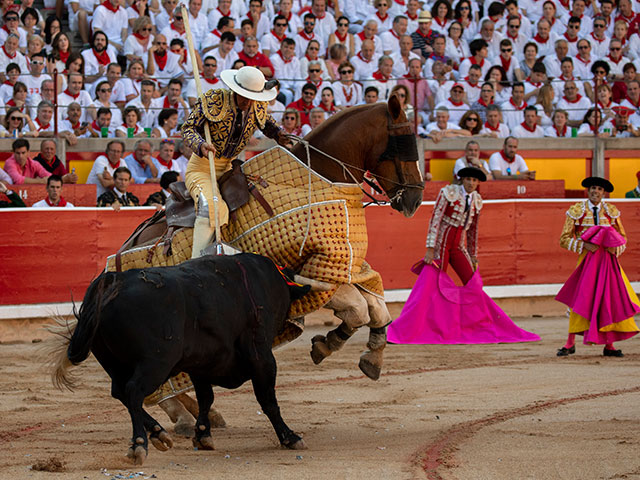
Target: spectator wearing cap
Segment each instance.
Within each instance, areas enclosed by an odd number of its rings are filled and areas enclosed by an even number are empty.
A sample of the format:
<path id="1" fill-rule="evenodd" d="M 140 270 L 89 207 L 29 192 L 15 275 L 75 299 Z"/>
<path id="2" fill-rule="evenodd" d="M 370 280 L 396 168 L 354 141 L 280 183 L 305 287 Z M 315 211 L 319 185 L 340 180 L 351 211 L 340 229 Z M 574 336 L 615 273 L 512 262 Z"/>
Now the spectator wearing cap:
<path id="1" fill-rule="evenodd" d="M 471 56 L 463 60 L 458 68 L 459 78 L 463 78 L 467 76 L 471 65 L 478 65 L 482 70 L 481 76 L 483 79 L 492 64 L 487 59 L 489 51 L 488 48 L 488 43 L 482 38 L 472 40 L 469 45 Z"/>
<path id="2" fill-rule="evenodd" d="M 469 107 L 465 100 L 464 88 L 462 84 L 458 83 L 454 83 L 450 91 L 450 97 L 444 101 L 436 105 L 436 110 L 445 107 L 449 116 L 449 120 L 454 124 L 457 125 L 460 121 L 465 112 L 469 109 Z"/>
<path id="3" fill-rule="evenodd" d="M 531 180 L 535 180 L 536 171 L 529 171 L 528 167 L 522 156 L 517 153 L 519 140 L 511 135 L 504 140 L 503 149 L 491 155 L 489 159 L 489 167 L 495 180 L 512 180 L 516 179 Z"/>
<path id="4" fill-rule="evenodd" d="M 315 84 L 311 83 L 306 83 L 302 88 L 301 97 L 297 100 L 287 105 L 287 109 L 294 109 L 300 112 L 300 125 L 304 125 L 309 123 L 309 112 L 315 107 L 314 102 L 317 92 L 317 88 Z"/>
<path id="5" fill-rule="evenodd" d="M 285 38 L 280 45 L 278 50 L 269 58 L 274 67 L 275 74 L 274 77 L 280 81 L 280 92 L 284 98 L 284 105 L 291 103 L 296 95 L 297 86 L 295 80 L 298 76 L 300 71 L 300 63 L 298 59 L 295 55 L 295 41 L 290 38 Z M 318 62 L 312 62 L 317 65 Z"/>
<path id="6" fill-rule="evenodd" d="M 433 51 L 432 46 L 433 39 L 438 35 L 431 29 L 432 23 L 432 14 L 427 10 L 423 10 L 419 13 L 418 20 L 418 29 L 414 32 L 410 34 L 413 42 L 413 47 L 412 51 L 417 54 L 422 56 L 425 61 Z"/>
<path id="7" fill-rule="evenodd" d="M 625 197 L 626 198 L 633 198 L 640 199 L 640 169 L 636 174 L 637 185 L 636 186 L 633 190 L 626 192 Z"/>
<path id="8" fill-rule="evenodd" d="M 121 7 L 118 0 L 106 0 L 97 6 L 94 12 L 91 24 L 93 32 L 100 31 L 104 32 L 112 46 L 118 51 L 123 51 L 123 47 L 128 33 L 128 15 L 125 9 Z"/>
<path id="9" fill-rule="evenodd" d="M 530 105 L 524 109 L 524 121 L 513 129 L 511 135 L 517 138 L 540 138 L 544 137 L 544 131 L 538 124 L 538 118 L 537 107 Z"/>
<path id="10" fill-rule="evenodd" d="M 19 38 L 16 34 L 12 33 L 7 36 L 7 37 L 0 51 L 0 78 L 3 82 L 6 80 L 5 73 L 9 64 L 13 63 L 17 64 L 20 69 L 20 72 L 28 72 L 28 65 L 25 57 L 19 50 Z"/>
<path id="11" fill-rule="evenodd" d="M 379 94 L 379 100 L 384 101 L 388 101 L 391 91 L 396 84 L 396 80 L 392 78 L 393 65 L 393 61 L 390 56 L 383 55 L 378 62 L 378 69 L 372 75 L 372 80 L 363 82 L 363 87 L 372 86 L 377 87 Z"/>
<path id="12" fill-rule="evenodd" d="M 629 121 L 631 115 L 633 111 L 627 107 L 622 106 L 618 106 L 613 108 L 615 115 L 613 122 L 612 136 L 619 138 L 640 137 L 640 129 Z"/>

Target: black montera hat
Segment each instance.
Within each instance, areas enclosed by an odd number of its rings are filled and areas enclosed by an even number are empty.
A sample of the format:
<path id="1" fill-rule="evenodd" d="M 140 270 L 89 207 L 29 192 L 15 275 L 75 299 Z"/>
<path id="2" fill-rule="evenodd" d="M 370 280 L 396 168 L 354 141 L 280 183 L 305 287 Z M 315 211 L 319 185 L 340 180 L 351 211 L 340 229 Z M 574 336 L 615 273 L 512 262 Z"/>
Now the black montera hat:
<path id="1" fill-rule="evenodd" d="M 609 181 L 603 178 L 595 176 L 591 176 L 584 179 L 581 184 L 583 187 L 588 188 L 592 186 L 598 186 L 602 187 L 605 191 L 609 193 L 613 192 L 614 188 L 613 184 Z"/>
<path id="2" fill-rule="evenodd" d="M 460 178 L 469 177 L 475 178 L 483 182 L 486 181 L 486 176 L 484 172 L 478 168 L 474 167 L 465 167 L 457 172 L 457 176 Z"/>

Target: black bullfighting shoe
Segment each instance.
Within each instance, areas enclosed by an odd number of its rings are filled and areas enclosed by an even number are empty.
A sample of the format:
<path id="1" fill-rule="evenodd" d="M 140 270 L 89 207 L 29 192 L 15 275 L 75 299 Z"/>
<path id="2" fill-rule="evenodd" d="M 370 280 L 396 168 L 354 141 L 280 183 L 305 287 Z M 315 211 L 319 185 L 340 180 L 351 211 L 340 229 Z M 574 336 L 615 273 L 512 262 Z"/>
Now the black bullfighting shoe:
<path id="1" fill-rule="evenodd" d="M 576 352 L 575 345 L 569 348 L 563 347 L 557 350 L 557 356 L 560 357 L 567 356 L 575 353 L 575 350 Z"/>

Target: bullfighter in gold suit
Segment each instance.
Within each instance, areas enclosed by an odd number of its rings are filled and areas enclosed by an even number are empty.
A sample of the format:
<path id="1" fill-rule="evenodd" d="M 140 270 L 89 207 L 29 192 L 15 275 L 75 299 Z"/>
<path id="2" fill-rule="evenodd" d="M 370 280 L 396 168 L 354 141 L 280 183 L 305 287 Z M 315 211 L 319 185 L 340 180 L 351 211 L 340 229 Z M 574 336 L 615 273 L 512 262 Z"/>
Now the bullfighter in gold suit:
<path id="1" fill-rule="evenodd" d="M 254 67 L 243 67 L 238 70 L 224 70 L 220 76 L 229 89 L 210 90 L 199 98 L 182 128 L 182 134 L 185 141 L 194 152 L 188 164 L 185 179 L 186 185 L 197 206 L 197 217 L 194 231 L 193 256 L 199 256 L 202 249 L 206 247 L 213 235 L 215 222 L 214 209 L 209 207 L 214 194 L 209 163 L 207 157 L 209 152 L 213 152 L 215 160 L 216 179 L 231 168 L 231 162 L 242 152 L 257 129 L 261 130 L 267 137 L 276 139 L 281 144 L 287 143 L 286 136 L 267 111 L 268 102 L 277 96 L 277 88 L 271 88 L 260 71 Z M 218 203 L 218 218 L 221 226 L 227 223 L 229 213 L 226 203 L 220 199 Z M 207 120 L 211 134 L 212 144 L 205 143 L 204 130 Z"/>

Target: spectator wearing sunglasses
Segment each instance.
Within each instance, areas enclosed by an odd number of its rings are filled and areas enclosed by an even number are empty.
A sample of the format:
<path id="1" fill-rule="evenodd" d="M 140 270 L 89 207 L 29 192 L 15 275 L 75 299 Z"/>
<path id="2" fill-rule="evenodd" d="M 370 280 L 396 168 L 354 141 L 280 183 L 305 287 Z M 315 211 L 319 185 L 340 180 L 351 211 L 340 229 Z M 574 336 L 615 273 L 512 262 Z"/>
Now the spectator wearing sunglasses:
<path id="1" fill-rule="evenodd" d="M 168 26 L 167 26 L 159 32 L 165 39 L 168 45 L 175 38 L 181 38 L 187 45 L 187 39 L 183 16 L 181 7 L 179 7 L 174 9 L 173 14 L 173 18 Z M 195 45 L 196 49 L 200 47 L 200 45 Z M 154 40 L 154 45 L 157 38 L 157 35 Z"/>
<path id="2" fill-rule="evenodd" d="M 623 46 L 621 41 L 614 38 L 609 42 L 609 53 L 604 60 L 608 63 L 610 68 L 609 79 L 615 81 L 623 79 L 623 70 L 624 66 L 631 61 L 631 60 L 623 55 Z M 637 47 L 640 48 L 640 42 L 635 42 Z M 636 34 L 635 38 L 638 38 Z"/>
<path id="3" fill-rule="evenodd" d="M 120 125 L 122 122 L 122 115 L 120 110 L 116 104 L 111 100 L 112 96 L 112 88 L 108 81 L 100 81 L 96 87 L 96 98 L 93 103 L 97 111 L 101 107 L 109 108 L 112 114 L 111 121 L 113 125 Z"/>
<path id="4" fill-rule="evenodd" d="M 153 26 L 151 20 L 148 16 L 139 16 L 133 23 L 132 35 L 128 36 L 124 46 L 124 53 L 129 61 L 136 59 L 146 62 L 148 59 L 148 51 L 153 44 L 152 34 L 153 30 Z"/>
<path id="5" fill-rule="evenodd" d="M 3 14 L 3 20 L 4 24 L 0 31 L 0 43 L 4 43 L 10 34 L 15 34 L 18 38 L 19 49 L 24 52 L 27 46 L 27 38 L 28 34 L 20 25 L 20 21 L 19 14 L 13 10 L 9 10 Z"/>
<path id="6" fill-rule="evenodd" d="M 287 29 L 288 23 L 285 17 L 278 15 L 274 18 L 273 25 L 273 29 L 263 36 L 260 41 L 261 50 L 264 55 L 269 56 L 276 53 L 280 48 L 281 44 L 287 37 Z"/>
<path id="7" fill-rule="evenodd" d="M 354 81 L 354 74 L 355 70 L 353 65 L 348 62 L 343 62 L 339 67 L 338 71 L 339 77 L 339 81 L 333 84 L 333 88 L 336 104 L 340 105 L 343 107 L 350 107 L 362 103 L 363 99 L 363 92 L 361 84 Z"/>
<path id="8" fill-rule="evenodd" d="M 305 86 L 312 83 L 316 88 L 316 93 L 313 99 L 313 103 L 315 106 L 319 105 L 321 98 L 321 92 L 324 87 L 331 86 L 331 82 L 322 78 L 322 62 L 317 60 L 309 62 L 308 67 L 308 75 L 302 82 L 298 82 L 296 86 L 296 92 L 293 98 L 299 98 L 303 97 L 303 92 Z M 307 123 L 303 118 L 303 124 Z"/>
<path id="9" fill-rule="evenodd" d="M 592 53 L 597 58 L 603 58 L 609 53 L 609 44 L 611 37 L 606 32 L 607 24 L 606 19 L 602 16 L 598 16 L 594 18 L 593 27 L 593 31 L 587 36 L 592 46 Z"/>
<path id="10" fill-rule="evenodd" d="M 347 50 L 347 56 L 350 57 L 356 54 L 354 34 L 349 33 L 350 20 L 345 16 L 340 16 L 337 21 L 337 27 L 335 31 L 329 35 L 328 44 L 329 49 L 335 44 L 339 43 L 345 46 Z M 287 2 L 291 0 L 283 0 Z"/>
<path id="11" fill-rule="evenodd" d="M 45 52 L 40 52 L 32 55 L 29 65 L 29 74 L 20 76 L 20 81 L 26 85 L 28 94 L 28 102 L 32 104 L 37 104 L 41 96 L 41 91 L 40 89 L 43 81 L 52 79 L 48 74 L 42 73 L 45 66 Z"/>
<path id="12" fill-rule="evenodd" d="M 572 17 L 576 17 L 580 19 L 580 27 L 578 30 L 578 37 L 583 38 L 587 37 L 593 30 L 593 21 L 587 13 L 586 10 L 586 4 L 585 0 L 573 0 L 572 4 L 572 8 L 565 16 L 560 19 L 564 24 L 569 25 Z"/>
<path id="13" fill-rule="evenodd" d="M 301 59 L 307 52 L 308 47 L 311 48 L 311 43 L 314 39 L 318 43 L 317 47 L 314 51 L 314 56 L 311 58 L 315 59 L 324 52 L 325 48 L 324 47 L 325 44 L 320 36 L 316 34 L 315 29 L 316 23 L 316 19 L 315 15 L 311 13 L 304 14 L 303 29 L 295 35 L 296 49 L 296 56 Z"/>

